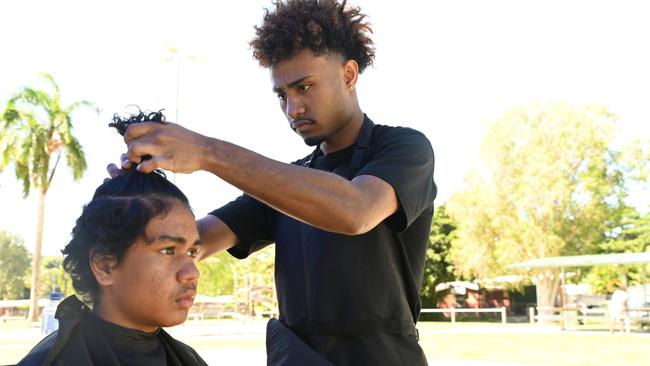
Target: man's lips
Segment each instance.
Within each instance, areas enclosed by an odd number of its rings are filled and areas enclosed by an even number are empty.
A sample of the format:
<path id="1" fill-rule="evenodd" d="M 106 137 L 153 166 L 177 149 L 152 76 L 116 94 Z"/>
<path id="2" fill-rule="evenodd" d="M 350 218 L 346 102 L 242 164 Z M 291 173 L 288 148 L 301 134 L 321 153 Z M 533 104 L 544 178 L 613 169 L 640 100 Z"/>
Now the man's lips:
<path id="1" fill-rule="evenodd" d="M 307 119 L 301 119 L 303 120 L 299 120 L 293 121 L 291 123 L 291 128 L 296 131 L 296 132 L 301 133 L 309 129 L 314 122 Z"/>
<path id="2" fill-rule="evenodd" d="M 196 295 L 196 291 L 192 290 L 186 292 L 181 296 L 175 300 L 178 304 L 182 306 L 182 307 L 189 308 L 191 307 L 194 301 Z"/>

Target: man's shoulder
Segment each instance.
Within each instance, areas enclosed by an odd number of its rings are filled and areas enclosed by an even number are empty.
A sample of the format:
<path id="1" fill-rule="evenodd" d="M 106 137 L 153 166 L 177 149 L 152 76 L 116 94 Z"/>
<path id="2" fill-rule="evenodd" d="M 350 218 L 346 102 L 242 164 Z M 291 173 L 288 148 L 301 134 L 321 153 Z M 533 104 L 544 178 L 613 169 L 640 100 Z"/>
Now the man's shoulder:
<path id="1" fill-rule="evenodd" d="M 413 128 L 401 126 L 393 126 L 378 124 L 376 124 L 373 129 L 371 145 L 374 142 L 385 143 L 403 141 L 413 141 L 425 144 L 430 145 L 428 138 L 421 132 Z"/>
<path id="2" fill-rule="evenodd" d="M 202 366 L 207 364 L 193 348 L 186 344 L 174 338 L 168 333 L 163 329 L 161 329 L 160 334 L 162 338 L 173 350 L 177 357 L 179 357 L 184 365 L 197 365 Z"/>
<path id="3" fill-rule="evenodd" d="M 51 333 L 43 339 L 15 366 L 20 366 L 43 365 L 47 358 L 50 352 L 54 347 L 56 343 L 58 336 L 58 331 L 54 331 L 56 332 Z"/>
<path id="4" fill-rule="evenodd" d="M 307 166 L 312 157 L 314 153 L 312 152 L 302 158 L 299 159 L 292 162 L 291 164 L 296 165 L 303 166 Z"/>
<path id="5" fill-rule="evenodd" d="M 83 321 L 86 315 L 90 310 L 87 305 L 78 300 L 74 294 L 60 303 L 56 311 L 56 317 L 59 322 L 59 329 L 46 336 L 32 349 L 18 365 L 24 366 L 49 364 L 54 359 L 59 357 L 61 353 L 70 344 L 70 339 L 76 335 L 78 338 L 78 324 Z"/>

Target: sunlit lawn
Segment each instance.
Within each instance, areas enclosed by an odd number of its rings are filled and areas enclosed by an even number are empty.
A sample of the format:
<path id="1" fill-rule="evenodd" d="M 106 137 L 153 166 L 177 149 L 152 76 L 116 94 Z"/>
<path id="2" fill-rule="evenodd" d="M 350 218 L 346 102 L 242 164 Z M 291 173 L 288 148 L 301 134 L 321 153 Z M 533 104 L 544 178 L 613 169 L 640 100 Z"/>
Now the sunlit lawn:
<path id="1" fill-rule="evenodd" d="M 444 360 L 468 360 L 515 363 L 535 365 L 607 366 L 614 365 L 650 365 L 650 334 L 610 334 L 606 331 L 590 332 L 571 331 L 566 332 L 545 328 L 538 328 L 523 324 L 461 323 L 456 324 L 433 322 L 424 322 L 419 324 L 421 338 L 420 342 L 433 365 L 444 365 Z M 217 338 L 206 336 L 193 336 L 182 340 L 199 350 L 212 349 L 239 349 L 243 352 L 254 350 L 265 350 L 263 335 L 238 333 L 231 335 L 222 335 Z M 24 322 L 15 322 L 0 323 L 0 332 L 5 334 L 0 341 L 0 365 L 15 363 L 23 357 L 38 339 L 29 342 L 11 339 L 6 332 L 23 329 L 28 325 Z M 199 322 L 189 322 L 188 326 L 195 324 L 207 324 Z"/>
<path id="2" fill-rule="evenodd" d="M 443 325 L 439 323 L 425 323 L 419 327 L 422 334 L 420 342 L 429 359 L 475 360 L 529 364 L 585 366 L 599 366 L 650 365 L 650 334 L 625 334 L 619 333 L 611 334 L 606 331 L 591 332 L 569 331 L 530 332 L 526 329 L 536 329 L 527 325 L 509 325 L 503 326 L 495 324 L 485 325 L 469 324 Z"/>

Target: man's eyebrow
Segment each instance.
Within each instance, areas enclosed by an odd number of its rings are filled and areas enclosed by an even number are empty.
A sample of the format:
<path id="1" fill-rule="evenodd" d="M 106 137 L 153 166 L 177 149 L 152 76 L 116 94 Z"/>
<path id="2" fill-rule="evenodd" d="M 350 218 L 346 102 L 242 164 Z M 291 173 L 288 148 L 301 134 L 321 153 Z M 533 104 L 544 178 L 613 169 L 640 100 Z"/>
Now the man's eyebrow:
<path id="1" fill-rule="evenodd" d="M 301 83 L 305 80 L 311 77 L 313 75 L 307 75 L 289 83 L 286 88 L 291 88 L 296 86 Z M 273 90 L 276 93 L 282 92 L 284 88 L 280 87 L 274 87 Z"/>
<path id="2" fill-rule="evenodd" d="M 157 238 L 160 241 L 169 241 L 173 242 L 177 244 L 184 244 L 188 241 L 185 238 L 176 236 L 168 235 L 162 235 Z M 195 245 L 202 245 L 202 240 L 198 239 L 192 244 Z"/>

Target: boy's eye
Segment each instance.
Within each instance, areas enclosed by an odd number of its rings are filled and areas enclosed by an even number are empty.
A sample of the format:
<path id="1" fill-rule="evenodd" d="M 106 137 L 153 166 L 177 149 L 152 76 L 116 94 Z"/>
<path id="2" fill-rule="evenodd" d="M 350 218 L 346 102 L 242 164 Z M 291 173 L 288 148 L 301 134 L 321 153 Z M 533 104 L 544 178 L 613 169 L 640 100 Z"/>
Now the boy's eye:
<path id="1" fill-rule="evenodd" d="M 175 255 L 176 253 L 176 251 L 174 247 L 167 247 L 160 250 L 161 253 L 167 255 Z"/>
<path id="2" fill-rule="evenodd" d="M 187 254 L 189 256 L 193 258 L 197 257 L 197 256 L 199 252 L 199 248 L 193 247 L 192 247 L 188 249 Z"/>
<path id="3" fill-rule="evenodd" d="M 283 102 L 286 100 L 286 94 L 282 93 L 278 93 L 277 96 L 278 99 Z"/>
<path id="4" fill-rule="evenodd" d="M 311 84 L 304 84 L 299 87 L 299 90 L 302 92 L 306 91 L 310 88 Z"/>

